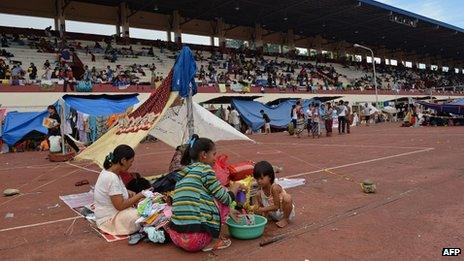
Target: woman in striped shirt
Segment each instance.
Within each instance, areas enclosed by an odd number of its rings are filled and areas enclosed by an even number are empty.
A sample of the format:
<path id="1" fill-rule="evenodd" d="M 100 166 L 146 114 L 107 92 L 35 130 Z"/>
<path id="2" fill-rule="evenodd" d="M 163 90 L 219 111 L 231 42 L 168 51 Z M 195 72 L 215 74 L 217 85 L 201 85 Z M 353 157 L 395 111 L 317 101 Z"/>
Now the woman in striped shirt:
<path id="1" fill-rule="evenodd" d="M 195 252 L 200 250 L 207 251 L 227 248 L 231 243 L 229 239 L 219 238 L 221 227 L 221 217 L 217 202 L 230 206 L 235 199 L 235 195 L 240 188 L 239 184 L 231 185 L 230 190 L 221 186 L 211 166 L 213 165 L 215 160 L 216 150 L 214 142 L 206 138 L 193 139 L 189 143 L 189 147 L 184 154 L 183 161 L 187 158 L 191 163 L 179 172 L 178 178 L 173 195 L 172 212 L 171 224 L 166 229 L 175 245 L 189 252 Z"/>

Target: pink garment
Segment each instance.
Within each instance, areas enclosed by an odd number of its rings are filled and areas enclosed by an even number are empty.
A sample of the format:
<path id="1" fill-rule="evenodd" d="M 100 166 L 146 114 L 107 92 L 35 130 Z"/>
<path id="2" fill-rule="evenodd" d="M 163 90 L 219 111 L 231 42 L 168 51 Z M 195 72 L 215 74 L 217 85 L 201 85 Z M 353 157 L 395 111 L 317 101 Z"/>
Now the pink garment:
<path id="1" fill-rule="evenodd" d="M 172 214 L 172 207 L 170 206 L 165 206 L 164 210 L 163 211 L 164 215 L 168 218 L 171 218 Z"/>
<path id="2" fill-rule="evenodd" d="M 0 111 L 0 124 L 2 123 L 6 114 L 6 108 L 1 108 Z"/>
<path id="3" fill-rule="evenodd" d="M 87 135 L 87 133 L 85 129 L 86 119 L 87 121 L 88 116 L 82 113 L 78 112 L 77 120 L 76 124 L 79 134 L 79 140 L 85 144 L 88 142 Z"/>
<path id="4" fill-rule="evenodd" d="M 228 216 L 230 212 L 230 208 L 229 206 L 222 203 L 216 200 L 215 201 L 215 202 L 218 208 L 220 215 L 222 225 L 225 225 Z"/>
<path id="5" fill-rule="evenodd" d="M 168 226 L 165 226 L 165 230 L 169 235 L 173 243 L 177 246 L 189 252 L 197 252 L 201 250 L 212 242 L 212 238 L 211 234 L 204 232 L 182 233 L 176 231 L 172 229 Z"/>

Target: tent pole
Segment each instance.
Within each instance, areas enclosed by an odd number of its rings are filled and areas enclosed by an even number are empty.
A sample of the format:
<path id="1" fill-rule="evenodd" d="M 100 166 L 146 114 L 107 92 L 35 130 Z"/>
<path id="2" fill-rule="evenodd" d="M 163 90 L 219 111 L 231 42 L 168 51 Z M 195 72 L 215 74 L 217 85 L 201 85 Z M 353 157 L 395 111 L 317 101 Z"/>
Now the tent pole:
<path id="1" fill-rule="evenodd" d="M 187 107 L 187 123 L 188 135 L 190 139 L 193 136 L 194 132 L 194 125 L 193 110 L 192 91 L 191 85 L 189 83 L 189 94 L 187 98 L 186 97 Z"/>
<path id="2" fill-rule="evenodd" d="M 60 105 L 61 109 L 60 108 L 61 113 L 60 114 L 61 119 L 60 130 L 61 135 L 62 149 L 62 154 L 64 155 L 66 154 L 65 149 L 64 131 L 65 117 L 65 103 L 63 99 L 61 97 L 59 101 Z"/>

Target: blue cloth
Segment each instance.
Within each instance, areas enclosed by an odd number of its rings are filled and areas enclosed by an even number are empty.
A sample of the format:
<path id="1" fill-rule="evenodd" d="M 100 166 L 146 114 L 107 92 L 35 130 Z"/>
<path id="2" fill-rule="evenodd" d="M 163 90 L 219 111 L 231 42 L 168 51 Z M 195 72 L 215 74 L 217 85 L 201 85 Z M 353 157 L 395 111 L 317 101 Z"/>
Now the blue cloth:
<path id="1" fill-rule="evenodd" d="M 63 98 L 67 106 L 71 107 L 77 111 L 94 116 L 107 116 L 115 114 L 123 113 L 130 107 L 138 103 L 139 101 L 136 95 L 64 95 Z"/>
<path id="2" fill-rule="evenodd" d="M 191 86 L 192 92 L 192 96 L 197 93 L 197 86 L 194 79 L 197 69 L 195 60 L 194 56 L 189 47 L 184 46 L 176 60 L 176 62 L 173 68 L 173 76 L 171 90 L 174 91 L 179 91 L 179 96 L 186 98 L 189 94 L 189 89 Z"/>
<path id="3" fill-rule="evenodd" d="M 2 130 L 3 135 L 2 139 L 3 139 L 5 143 L 11 146 L 20 140 L 27 134 L 34 130 L 44 134 L 47 134 L 48 129 L 42 126 L 43 119 L 48 117 L 48 111 L 34 112 L 20 112 L 14 111 L 8 113 L 4 121 L 3 132 Z"/>
<path id="4" fill-rule="evenodd" d="M 236 100 L 232 100 L 232 104 L 237 110 L 242 118 L 248 126 L 250 126 L 253 131 L 259 130 L 265 123 L 265 122 L 260 112 L 262 109 L 268 115 L 271 120 L 270 125 L 275 128 L 286 128 L 291 121 L 291 115 L 292 105 L 296 104 L 296 100 L 291 100 L 283 102 L 278 105 L 273 107 L 263 104 L 259 102 L 253 101 Z M 308 100 L 304 100 L 302 105 L 304 110 L 308 108 L 311 103 L 320 103 L 320 101 L 313 99 Z"/>

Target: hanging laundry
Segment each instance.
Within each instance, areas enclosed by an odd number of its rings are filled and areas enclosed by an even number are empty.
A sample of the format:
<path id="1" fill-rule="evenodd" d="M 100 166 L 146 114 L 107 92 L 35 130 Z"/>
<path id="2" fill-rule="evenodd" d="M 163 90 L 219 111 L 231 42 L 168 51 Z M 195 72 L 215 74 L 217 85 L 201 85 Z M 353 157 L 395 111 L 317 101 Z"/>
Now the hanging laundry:
<path id="1" fill-rule="evenodd" d="M 97 124 L 96 117 L 94 116 L 89 116 L 89 140 L 91 144 L 97 140 Z"/>
<path id="2" fill-rule="evenodd" d="M 97 132 L 96 139 L 100 138 L 102 136 L 106 133 L 108 129 L 107 125 L 108 117 L 106 116 L 98 116 L 100 117 L 96 117 L 96 122 Z"/>
<path id="3" fill-rule="evenodd" d="M 88 115 L 83 113 L 78 112 L 77 117 L 76 126 L 78 133 L 80 143 L 81 142 L 85 144 L 87 144 L 88 140 L 86 129 L 86 126 L 88 129 Z"/>

